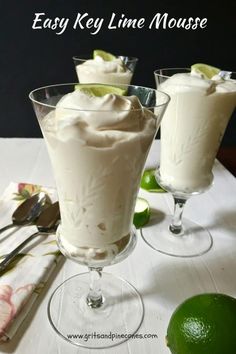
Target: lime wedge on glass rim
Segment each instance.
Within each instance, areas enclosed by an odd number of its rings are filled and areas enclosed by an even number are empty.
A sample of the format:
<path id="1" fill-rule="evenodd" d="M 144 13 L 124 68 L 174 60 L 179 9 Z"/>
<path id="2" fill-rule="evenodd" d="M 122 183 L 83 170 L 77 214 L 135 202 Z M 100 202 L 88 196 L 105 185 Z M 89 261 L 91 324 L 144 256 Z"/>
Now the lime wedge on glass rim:
<path id="1" fill-rule="evenodd" d="M 133 219 L 133 223 L 137 229 L 142 227 L 146 224 L 147 224 L 150 218 L 150 209 L 149 204 L 146 199 L 138 197 L 136 202 L 135 209 L 134 217 Z"/>
<path id="2" fill-rule="evenodd" d="M 106 52 L 102 50 L 97 49 L 93 51 L 93 56 L 94 60 L 96 56 L 102 57 L 101 58 L 105 61 L 111 61 L 116 59 L 116 56 L 108 52 Z"/>
<path id="3" fill-rule="evenodd" d="M 200 74 L 202 74 L 205 79 L 210 79 L 214 76 L 219 74 L 221 70 L 218 68 L 205 64 L 202 63 L 198 63 L 191 66 L 191 70 L 193 70 Z"/>
<path id="4" fill-rule="evenodd" d="M 142 189 L 143 189 L 149 192 L 159 193 L 163 193 L 166 192 L 157 182 L 155 176 L 155 169 L 148 169 L 146 170 L 145 170 L 142 176 L 140 185 Z"/>
<path id="5" fill-rule="evenodd" d="M 127 92 L 127 90 L 117 86 L 104 85 L 100 84 L 76 84 L 75 86 L 75 90 L 80 90 L 85 93 L 91 96 L 101 97 L 107 94 L 114 94 L 122 96 L 125 96 Z"/>

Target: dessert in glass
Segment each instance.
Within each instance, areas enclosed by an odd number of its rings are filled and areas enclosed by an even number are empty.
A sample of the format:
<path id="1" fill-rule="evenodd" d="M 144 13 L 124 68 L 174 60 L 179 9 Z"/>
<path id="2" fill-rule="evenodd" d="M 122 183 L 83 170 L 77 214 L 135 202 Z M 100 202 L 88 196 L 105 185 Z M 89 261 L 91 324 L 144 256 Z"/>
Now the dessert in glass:
<path id="1" fill-rule="evenodd" d="M 84 85 L 72 84 L 63 84 L 40 88 L 32 91 L 30 95 L 48 150 L 54 172 L 60 205 L 61 223 L 57 231 L 58 246 L 62 253 L 68 258 L 89 268 L 89 273 L 79 274 L 68 279 L 55 290 L 50 300 L 48 311 L 50 322 L 58 334 L 73 344 L 90 348 L 102 348 L 113 346 L 125 341 L 140 328 L 143 317 L 143 305 L 141 297 L 135 288 L 125 280 L 101 271 L 103 267 L 119 262 L 128 256 L 135 246 L 136 240 L 135 230 L 132 224 L 134 209 L 141 176 L 147 155 L 170 97 L 156 90 L 137 86 L 116 87 L 122 94 L 105 93 L 111 91 L 111 86 L 103 85 L 100 97 L 92 95 L 102 86 L 88 85 L 86 90 Z M 103 335 L 100 339 L 91 335 L 98 332 Z M 111 338 L 111 333 L 116 336 Z"/>
<path id="2" fill-rule="evenodd" d="M 168 94 L 171 98 L 161 124 L 161 146 L 160 165 L 156 172 L 156 180 L 164 189 L 172 194 L 174 198 L 174 215 L 160 218 L 153 224 L 142 229 L 142 235 L 144 239 L 151 247 L 160 252 L 169 255 L 181 257 L 192 257 L 206 253 L 212 246 L 212 237 L 208 231 L 199 225 L 187 219 L 182 220 L 183 208 L 189 197 L 205 192 L 211 185 L 213 181 L 212 169 L 216 155 L 229 120 L 236 106 L 236 82 L 234 73 L 221 72 L 215 68 L 207 67 L 211 73 L 211 68 L 217 71 L 210 79 L 204 74 L 195 69 L 195 65 L 191 69 L 163 69 L 155 71 L 155 76 L 157 88 Z"/>
<path id="3" fill-rule="evenodd" d="M 118 84 L 130 84 L 133 76 L 134 72 L 138 59 L 134 57 L 124 56 L 114 56 L 113 54 L 107 53 L 101 50 L 95 50 L 93 56 L 93 57 L 88 55 L 82 56 L 74 56 L 73 59 L 79 83 L 89 83 Z"/>

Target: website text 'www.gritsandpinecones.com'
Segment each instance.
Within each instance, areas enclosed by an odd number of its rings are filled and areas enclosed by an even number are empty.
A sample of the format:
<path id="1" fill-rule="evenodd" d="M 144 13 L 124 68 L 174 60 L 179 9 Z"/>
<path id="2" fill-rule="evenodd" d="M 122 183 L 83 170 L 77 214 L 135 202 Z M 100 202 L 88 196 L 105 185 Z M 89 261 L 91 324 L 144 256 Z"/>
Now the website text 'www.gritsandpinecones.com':
<path id="1" fill-rule="evenodd" d="M 93 333 L 77 334 L 75 333 L 67 334 L 67 338 L 70 340 L 75 339 L 81 339 L 85 341 L 83 342 L 87 342 L 89 340 L 97 340 L 102 339 L 100 340 L 109 339 L 112 341 L 115 341 L 121 339 L 135 339 L 139 340 L 146 339 L 158 339 L 158 334 L 144 333 L 129 334 L 125 333 L 123 334 L 119 333 L 115 333 L 109 332 L 110 333 L 105 333 L 91 332 Z"/>

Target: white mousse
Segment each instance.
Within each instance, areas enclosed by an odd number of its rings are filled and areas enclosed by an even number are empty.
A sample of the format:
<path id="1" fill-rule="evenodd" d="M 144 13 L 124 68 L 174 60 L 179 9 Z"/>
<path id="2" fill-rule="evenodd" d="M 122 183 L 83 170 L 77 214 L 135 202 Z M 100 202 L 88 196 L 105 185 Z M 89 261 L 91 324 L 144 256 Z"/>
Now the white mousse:
<path id="1" fill-rule="evenodd" d="M 159 89 L 169 94 L 171 99 L 163 118 L 161 125 L 161 154 L 160 173 L 162 183 L 171 190 L 187 193 L 201 192 L 211 184 L 213 179 L 212 170 L 215 157 L 228 122 L 236 105 L 236 80 L 223 80 L 220 76 L 216 76 L 211 80 L 204 79 L 198 74 L 193 72 L 173 75 L 160 85 Z"/>
<path id="2" fill-rule="evenodd" d="M 118 247 L 115 243 L 130 234 L 133 213 L 141 175 L 148 152 L 156 131 L 157 122 L 153 113 L 142 107 L 136 96 L 127 97 L 108 94 L 102 97 L 89 96 L 79 90 L 77 90 L 64 96 L 58 103 L 55 109 L 46 116 L 41 123 L 47 145 L 54 170 L 59 197 L 62 221 L 60 232 L 60 236 L 67 251 L 75 254 L 76 248 L 81 255 L 81 247 L 89 248 L 85 257 L 91 257 L 95 254 L 93 248 L 101 248 L 101 252 L 111 244 L 113 254 L 118 252 Z"/>
<path id="3" fill-rule="evenodd" d="M 115 59 L 110 61 L 105 61 L 100 56 L 96 56 L 95 59 L 91 59 L 86 61 L 81 64 L 77 65 L 76 68 L 78 79 L 80 83 L 99 83 L 110 84 L 114 83 L 119 84 L 130 84 L 132 77 L 133 73 L 127 68 L 125 66 L 120 58 Z"/>

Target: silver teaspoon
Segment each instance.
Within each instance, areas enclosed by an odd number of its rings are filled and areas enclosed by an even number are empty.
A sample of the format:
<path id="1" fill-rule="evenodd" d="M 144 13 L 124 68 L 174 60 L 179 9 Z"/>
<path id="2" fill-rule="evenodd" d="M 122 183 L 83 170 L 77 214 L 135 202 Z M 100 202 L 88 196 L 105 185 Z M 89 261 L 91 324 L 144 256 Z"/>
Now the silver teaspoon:
<path id="1" fill-rule="evenodd" d="M 33 223 L 44 209 L 48 207 L 51 203 L 50 199 L 44 192 L 40 192 L 25 200 L 14 212 L 12 216 L 12 223 L 0 229 L 0 234 L 5 231 L 13 227 L 19 227 L 29 225 Z"/>
<path id="2" fill-rule="evenodd" d="M 11 262 L 16 256 L 26 245 L 28 243 L 36 237 L 40 235 L 44 235 L 46 236 L 55 232 L 59 223 L 60 219 L 59 203 L 57 202 L 53 204 L 52 204 L 46 209 L 41 213 L 37 221 L 36 220 L 36 225 L 39 231 L 35 233 L 30 236 L 24 241 L 5 257 L 5 258 L 0 264 L 0 272 L 2 272 Z"/>

